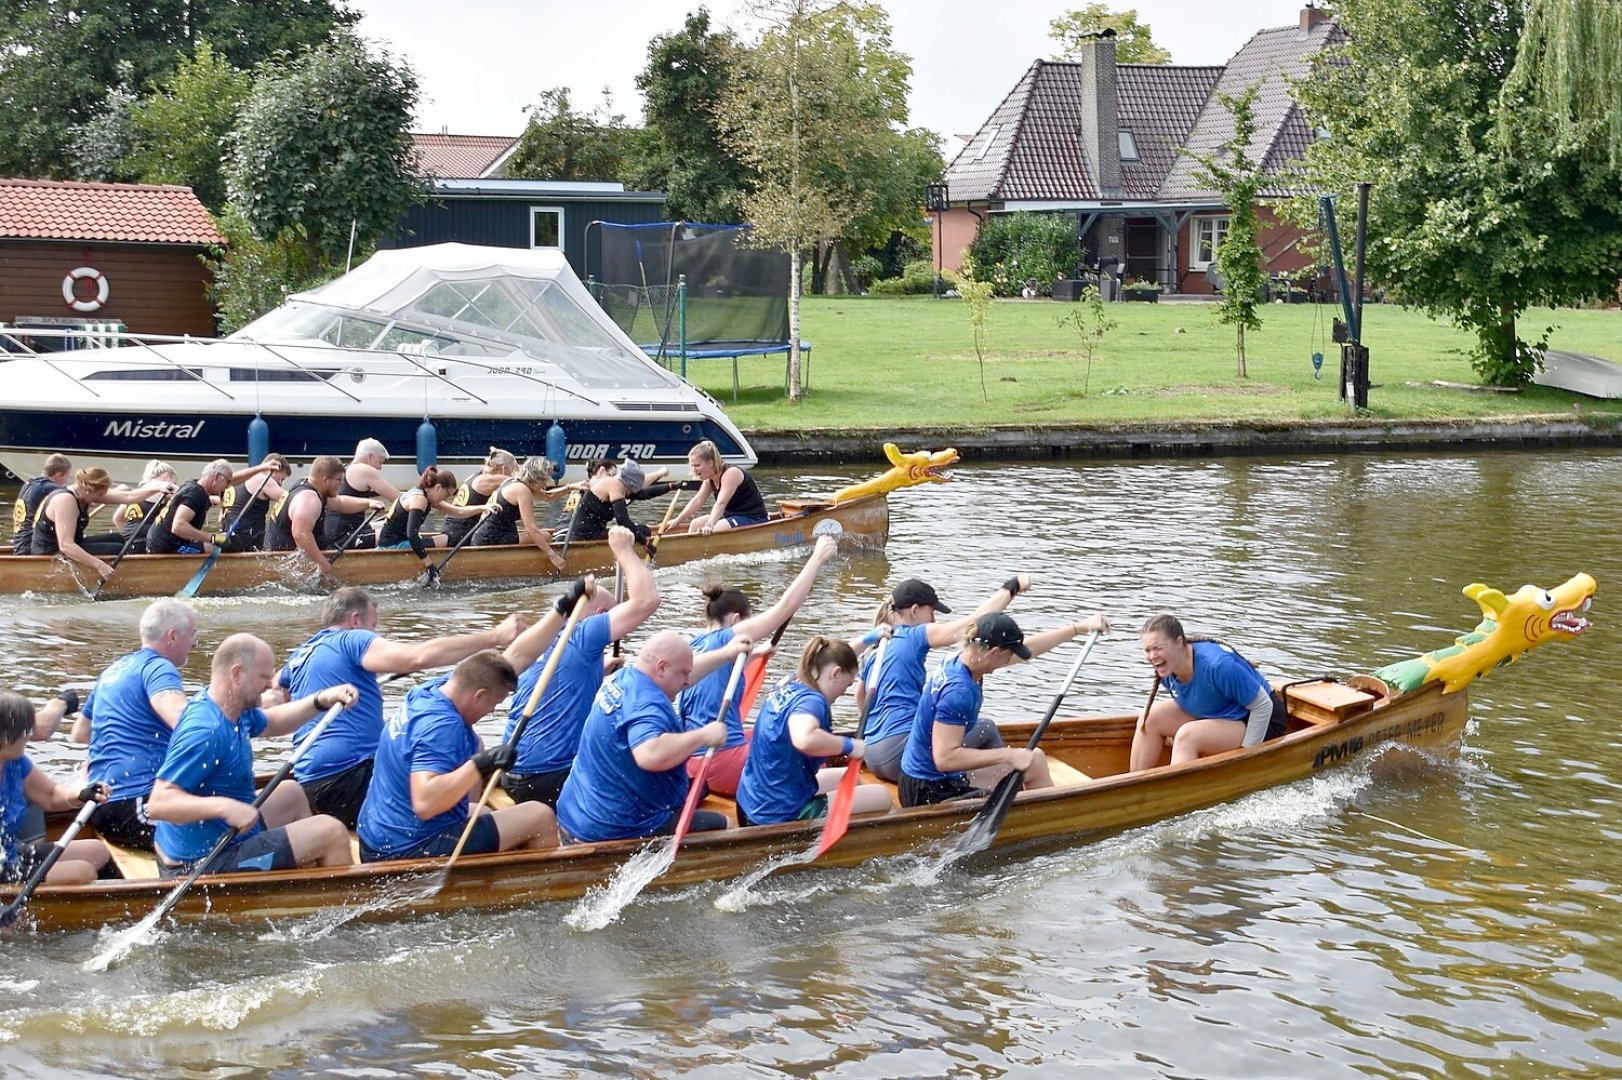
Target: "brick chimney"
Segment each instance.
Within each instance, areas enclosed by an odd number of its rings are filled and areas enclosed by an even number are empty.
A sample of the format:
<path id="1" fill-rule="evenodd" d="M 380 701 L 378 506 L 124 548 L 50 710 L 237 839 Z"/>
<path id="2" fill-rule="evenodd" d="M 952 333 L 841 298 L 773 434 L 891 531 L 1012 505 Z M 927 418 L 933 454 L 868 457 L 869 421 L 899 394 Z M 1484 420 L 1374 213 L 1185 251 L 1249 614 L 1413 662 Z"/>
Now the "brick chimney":
<path id="1" fill-rule="evenodd" d="M 1083 154 L 1093 174 L 1100 198 L 1117 199 L 1123 196 L 1119 141 L 1119 116 L 1118 111 L 1115 32 L 1106 28 L 1098 34 L 1080 50 L 1081 96 L 1081 143 Z"/>
<path id="2" fill-rule="evenodd" d="M 1309 2 L 1303 8 L 1300 13 L 1300 28 L 1303 33 L 1309 32 L 1316 27 L 1331 21 L 1330 13 Z"/>

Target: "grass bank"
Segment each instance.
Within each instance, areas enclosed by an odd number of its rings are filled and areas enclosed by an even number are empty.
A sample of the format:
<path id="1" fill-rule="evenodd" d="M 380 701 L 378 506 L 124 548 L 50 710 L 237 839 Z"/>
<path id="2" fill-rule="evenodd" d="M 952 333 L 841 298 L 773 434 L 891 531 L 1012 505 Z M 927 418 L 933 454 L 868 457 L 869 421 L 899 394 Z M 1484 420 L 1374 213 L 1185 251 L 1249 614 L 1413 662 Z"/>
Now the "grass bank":
<path id="1" fill-rule="evenodd" d="M 803 337 L 813 343 L 809 395 L 797 406 L 783 398 L 783 357 L 742 359 L 741 395 L 733 405 L 730 361 L 691 361 L 688 374 L 725 404 L 730 415 L 750 433 L 822 431 L 853 432 L 943 426 L 972 430 L 1014 425 L 1025 427 L 1228 421 L 1279 423 L 1333 421 L 1350 415 L 1337 395 L 1338 349 L 1329 339 L 1329 323 L 1338 306 L 1268 305 L 1263 329 L 1248 335 L 1248 378 L 1236 376 L 1232 329 L 1217 323 L 1213 304 L 1108 304 L 1107 313 L 1119 323 L 1096 349 L 1090 373 L 1075 330 L 1058 324 L 1076 305 L 1050 301 L 997 302 L 989 320 L 984 393 L 964 302 L 928 298 L 810 297 L 805 300 Z M 1622 420 L 1622 401 L 1605 402 L 1534 386 L 1515 394 L 1436 387 L 1433 382 L 1477 383 L 1468 360 L 1469 336 L 1420 314 L 1385 304 L 1366 307 L 1364 340 L 1371 350 L 1370 415 L 1393 420 L 1498 419 L 1580 413 Z M 1555 326 L 1551 346 L 1622 360 L 1622 311 L 1543 309 L 1527 314 L 1525 328 Z M 1325 355 L 1321 378 L 1315 379 L 1310 357 L 1317 350 Z"/>

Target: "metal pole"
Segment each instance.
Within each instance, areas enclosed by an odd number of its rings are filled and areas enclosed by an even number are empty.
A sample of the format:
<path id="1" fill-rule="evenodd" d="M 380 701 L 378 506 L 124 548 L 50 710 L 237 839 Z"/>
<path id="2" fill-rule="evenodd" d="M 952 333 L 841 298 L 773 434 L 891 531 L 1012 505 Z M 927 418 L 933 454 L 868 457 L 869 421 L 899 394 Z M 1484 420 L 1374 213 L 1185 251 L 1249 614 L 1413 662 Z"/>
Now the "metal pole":
<path id="1" fill-rule="evenodd" d="M 677 294 L 680 343 L 679 347 L 680 365 L 680 375 L 685 380 L 687 376 L 687 317 L 686 302 L 687 290 L 686 275 L 682 274 L 678 276 Z"/>
<path id="2" fill-rule="evenodd" d="M 1358 214 L 1355 251 L 1354 292 L 1357 318 L 1353 331 L 1353 341 L 1356 359 L 1354 374 L 1355 407 L 1365 410 L 1368 406 L 1369 375 L 1367 351 L 1362 342 L 1361 333 L 1363 313 L 1363 298 L 1365 271 L 1365 254 L 1370 183 L 1363 182 L 1358 184 Z"/>

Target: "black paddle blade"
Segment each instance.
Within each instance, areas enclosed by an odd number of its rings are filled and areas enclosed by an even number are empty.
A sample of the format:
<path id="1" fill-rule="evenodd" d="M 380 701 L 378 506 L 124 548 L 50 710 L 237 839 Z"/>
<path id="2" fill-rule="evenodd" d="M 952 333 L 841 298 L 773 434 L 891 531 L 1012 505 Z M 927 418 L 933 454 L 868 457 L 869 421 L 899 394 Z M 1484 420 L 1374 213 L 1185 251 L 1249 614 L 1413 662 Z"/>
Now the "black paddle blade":
<path id="1" fill-rule="evenodd" d="M 962 837 L 958 847 L 960 853 L 969 854 L 985 850 L 993 843 L 1017 795 L 1022 788 L 1024 779 L 1024 771 L 1014 770 L 1002 778 Z"/>

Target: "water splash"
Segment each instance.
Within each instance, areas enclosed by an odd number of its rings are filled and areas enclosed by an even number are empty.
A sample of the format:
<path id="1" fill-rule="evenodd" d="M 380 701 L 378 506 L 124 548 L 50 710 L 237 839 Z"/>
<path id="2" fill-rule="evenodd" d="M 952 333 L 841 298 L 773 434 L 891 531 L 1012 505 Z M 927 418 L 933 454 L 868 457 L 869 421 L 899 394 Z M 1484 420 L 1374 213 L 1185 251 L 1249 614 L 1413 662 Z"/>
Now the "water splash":
<path id="1" fill-rule="evenodd" d="M 114 935 L 109 943 L 102 951 L 83 963 L 81 969 L 90 973 L 102 973 L 131 954 L 136 948 L 159 937 L 153 931 L 162 914 L 162 907 L 151 912 L 138 924 Z"/>
<path id="2" fill-rule="evenodd" d="M 761 899 L 752 892 L 754 886 L 778 870 L 791 866 L 808 863 L 815 859 L 819 849 L 819 844 L 815 844 L 799 852 L 791 852 L 768 861 L 746 874 L 713 901 L 715 908 L 724 912 L 734 913 L 743 911 Z"/>
<path id="3" fill-rule="evenodd" d="M 655 879 L 665 872 L 675 861 L 675 845 L 673 841 L 645 848 L 622 864 L 607 882 L 588 891 L 565 917 L 565 922 L 574 930 L 593 931 L 601 929 L 616 921 L 625 908 Z"/>

